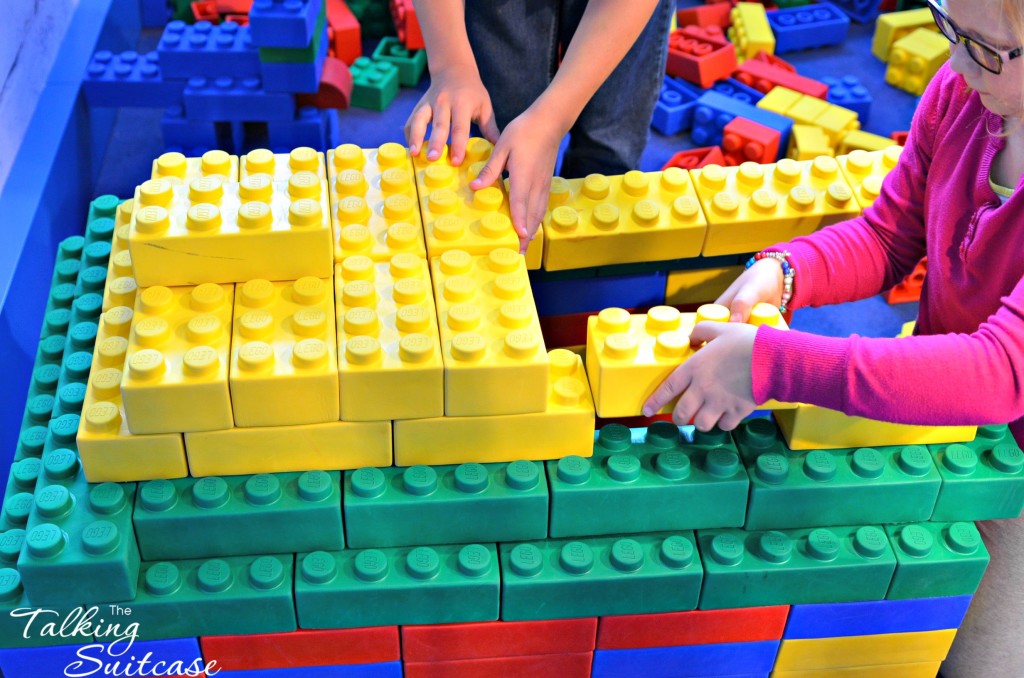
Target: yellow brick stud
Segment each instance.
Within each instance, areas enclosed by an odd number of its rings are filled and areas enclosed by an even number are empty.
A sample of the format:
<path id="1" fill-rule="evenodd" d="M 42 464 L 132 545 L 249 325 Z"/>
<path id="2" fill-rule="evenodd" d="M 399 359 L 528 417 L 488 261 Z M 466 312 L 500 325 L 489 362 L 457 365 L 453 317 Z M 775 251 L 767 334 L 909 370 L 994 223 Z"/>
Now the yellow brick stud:
<path id="1" fill-rule="evenodd" d="M 923 93 L 927 85 L 941 66 L 949 57 L 949 42 L 945 37 L 934 31 L 924 28 L 919 28 L 894 43 L 889 53 L 888 66 L 885 75 L 885 81 L 898 88 L 919 96 Z"/>
<path id="2" fill-rule="evenodd" d="M 219 150 L 212 150 L 205 153 L 200 157 L 187 157 L 177 152 L 169 152 L 163 154 L 153 161 L 150 179 L 164 179 L 176 185 L 184 185 L 199 177 L 216 177 L 225 182 L 235 182 L 239 179 L 238 157 Z"/>
<path id="3" fill-rule="evenodd" d="M 890 146 L 884 150 L 871 152 L 859 150 L 855 150 L 847 155 L 842 155 L 837 158 L 844 175 L 854 191 L 854 195 L 863 210 L 873 203 L 880 193 L 882 183 L 885 177 L 896 165 L 902 152 L 902 146 Z"/>
<path id="4" fill-rule="evenodd" d="M 737 62 L 741 63 L 747 59 L 755 56 L 761 50 L 774 55 L 775 43 L 775 38 L 768 21 L 765 8 L 762 4 L 751 2 L 738 2 L 731 11 L 730 15 L 732 27 L 728 29 L 728 36 L 730 40 L 736 47 Z"/>
<path id="5" fill-rule="evenodd" d="M 256 149 L 241 157 L 238 171 L 240 180 L 254 174 L 265 174 L 275 181 L 287 181 L 294 173 L 302 171 L 311 172 L 321 179 L 327 179 L 324 155 L 312 148 L 306 147 L 299 147 L 286 154 L 275 154 L 266 149 Z"/>

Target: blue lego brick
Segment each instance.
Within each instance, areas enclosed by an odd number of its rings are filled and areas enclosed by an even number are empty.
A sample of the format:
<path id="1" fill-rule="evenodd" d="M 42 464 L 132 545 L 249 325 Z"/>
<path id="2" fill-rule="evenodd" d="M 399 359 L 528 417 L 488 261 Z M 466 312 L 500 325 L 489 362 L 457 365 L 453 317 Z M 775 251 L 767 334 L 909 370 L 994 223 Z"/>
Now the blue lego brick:
<path id="1" fill-rule="evenodd" d="M 530 277 L 539 316 L 547 316 L 600 311 L 609 307 L 632 308 L 655 306 L 664 303 L 667 274 L 664 270 L 634 275 L 591 277 L 562 281 L 545 280 L 531 270 Z"/>
<path id="2" fill-rule="evenodd" d="M 259 78 L 245 78 L 239 81 L 228 77 L 214 78 L 197 77 L 189 80 L 183 94 L 187 119 L 192 120 L 242 122 L 255 121 L 264 122 L 293 120 L 295 113 L 295 96 L 288 93 L 270 93 L 265 91 Z"/>
<path id="3" fill-rule="evenodd" d="M 221 671 L 218 675 L 227 678 L 401 678 L 403 674 L 402 662 L 398 661 L 392 662 L 308 667 L 265 669 L 257 669 L 233 671 Z"/>
<path id="4" fill-rule="evenodd" d="M 661 91 L 652 116 L 652 127 L 660 133 L 667 136 L 672 136 L 688 129 L 691 125 L 693 104 L 698 97 L 687 89 L 675 86 L 671 76 L 665 76 Z"/>
<path id="5" fill-rule="evenodd" d="M 645 678 L 692 678 L 710 676 L 728 676 L 735 678 L 742 676 L 756 676 L 767 677 L 773 666 L 780 644 L 780 640 L 650 648 L 630 650 L 595 650 L 592 673 L 592 678 L 630 678 L 641 675 Z"/>
<path id="6" fill-rule="evenodd" d="M 869 23 L 874 21 L 878 17 L 880 3 L 876 0 L 833 0 L 833 4 L 853 20 L 862 23 Z"/>
<path id="7" fill-rule="evenodd" d="M 66 669 L 75 663 L 80 661 L 78 653 L 80 651 L 94 657 L 98 647 L 94 644 L 90 646 L 75 644 L 43 647 L 8 649 L 0 649 L 0 671 L 5 678 L 47 678 L 67 676 Z M 93 660 L 79 664 L 79 671 L 84 667 L 95 668 L 96 664 Z"/>
<path id="8" fill-rule="evenodd" d="M 841 45 L 846 39 L 850 25 L 850 18 L 830 2 L 819 2 L 816 4 L 775 10 L 767 12 L 768 21 L 776 40 L 775 54 L 833 45 Z"/>
<path id="9" fill-rule="evenodd" d="M 166 110 L 161 119 L 161 128 L 164 146 L 181 148 L 212 149 L 218 148 L 216 124 L 212 121 L 187 120 L 183 107 L 177 106 Z"/>
<path id="10" fill-rule="evenodd" d="M 742 117 L 780 132 L 780 148 L 788 148 L 789 139 L 793 124 L 792 120 L 782 115 L 747 104 L 714 91 L 709 91 L 702 94 L 695 104 L 691 134 L 691 138 L 697 146 L 718 145 L 721 141 L 723 127 L 735 117 Z"/>
<path id="11" fill-rule="evenodd" d="M 302 107 L 298 111 L 294 120 L 290 122 L 267 122 L 268 144 L 272 151 L 287 153 L 292 149 L 304 146 L 320 149 L 333 147 L 328 143 L 329 125 L 329 117 L 335 115 L 334 111 L 317 109 L 312 107 Z"/>
<path id="12" fill-rule="evenodd" d="M 827 98 L 828 102 L 852 110 L 857 113 L 862 126 L 867 122 L 873 100 L 871 94 L 856 76 L 848 75 L 841 78 L 825 77 L 821 79 L 829 88 Z"/>
<path id="13" fill-rule="evenodd" d="M 316 21 L 325 0 L 254 0 L 249 13 L 249 21 L 253 43 L 259 47 L 302 48 L 308 46 L 313 37 Z"/>
<path id="14" fill-rule="evenodd" d="M 166 26 L 157 48 L 160 65 L 164 78 L 185 80 L 197 76 L 246 78 L 260 75 L 260 60 L 257 48 L 253 45 L 249 27 L 227 22 L 215 26 L 207 21 L 201 21 L 190 26 L 182 21 L 172 21 Z"/>
<path id="15" fill-rule="evenodd" d="M 729 79 L 719 80 L 712 84 L 711 90 L 727 96 L 741 102 L 756 106 L 756 104 L 765 96 L 760 91 L 748 86 L 733 78 L 727 78 Z"/>
<path id="16" fill-rule="evenodd" d="M 163 78 L 157 52 L 143 54 L 133 51 L 116 54 L 109 51 L 100 51 L 94 54 L 87 68 L 82 86 L 89 105 L 95 107 L 135 107 L 170 106 L 180 103 L 184 86 L 183 82 Z"/>
<path id="17" fill-rule="evenodd" d="M 172 18 L 173 11 L 168 0 L 140 0 L 140 4 L 141 24 L 143 28 L 158 28 L 166 25 Z"/>
<path id="18" fill-rule="evenodd" d="M 787 639 L 808 639 L 930 631 L 959 628 L 972 599 L 970 595 L 957 596 L 828 604 L 802 604 L 792 605 L 783 637 Z"/>
<path id="19" fill-rule="evenodd" d="M 314 39 L 313 47 L 315 51 L 312 60 L 308 61 L 299 60 L 293 61 L 261 61 L 261 68 L 264 86 L 267 92 L 316 93 L 319 88 L 329 44 L 326 28 L 319 34 L 319 39 Z"/>

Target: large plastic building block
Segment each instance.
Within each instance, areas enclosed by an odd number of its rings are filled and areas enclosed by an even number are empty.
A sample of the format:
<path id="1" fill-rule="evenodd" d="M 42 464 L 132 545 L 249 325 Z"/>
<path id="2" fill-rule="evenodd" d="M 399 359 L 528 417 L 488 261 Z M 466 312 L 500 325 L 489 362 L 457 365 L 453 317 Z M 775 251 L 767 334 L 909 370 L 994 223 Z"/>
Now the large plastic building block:
<path id="1" fill-rule="evenodd" d="M 1024 455 L 1009 432 L 1007 426 L 979 426 L 977 436 L 972 442 L 947 445 L 932 445 L 931 450 L 943 484 L 931 520 L 983 520 L 1019 517 L 1024 507 Z"/>
<path id="2" fill-rule="evenodd" d="M 767 19 L 775 39 L 774 53 L 781 53 L 841 44 L 846 40 L 851 20 L 834 5 L 828 2 L 819 2 L 811 6 L 785 8 L 766 13 Z"/>
<path id="3" fill-rule="evenodd" d="M 269 145 L 275 149 L 285 149 L 305 146 L 318 148 L 327 147 L 330 127 L 329 117 L 337 115 L 335 111 L 321 110 L 311 106 L 302 106 L 297 111 L 295 119 L 290 122 L 267 122 L 267 133 Z"/>
<path id="4" fill-rule="evenodd" d="M 776 670 L 819 670 L 837 668 L 940 661 L 945 659 L 956 633 L 956 629 L 875 635 L 850 636 L 834 638 L 802 639 L 783 639 L 775 665 Z"/>
<path id="5" fill-rule="evenodd" d="M 294 95 L 286 92 L 269 92 L 264 89 L 260 77 L 250 77 L 238 79 L 230 77 L 211 78 L 196 76 L 188 80 L 182 96 L 188 118 L 199 121 L 229 121 L 236 122 L 256 121 L 263 122 L 292 120 L 296 109 Z"/>
<path id="6" fill-rule="evenodd" d="M 649 307 L 664 303 L 666 271 L 656 271 L 624 275 L 596 276 L 595 272 L 584 273 L 577 277 L 554 279 L 542 271 L 531 272 L 531 283 L 540 316 L 553 316 L 577 313 L 593 313 L 610 306 L 625 308 Z"/>
<path id="7" fill-rule="evenodd" d="M 743 265 L 734 265 L 695 270 L 669 271 L 667 275 L 665 295 L 665 303 L 674 306 L 689 306 L 710 303 L 717 299 L 740 274 L 745 270 Z"/>
<path id="8" fill-rule="evenodd" d="M 403 662 L 404 678 L 446 678 L 452 676 L 463 678 L 492 678 L 496 676 L 529 676 L 537 678 L 591 678 L 593 652 L 569 652 L 565 653 L 491 657 L 475 659 L 454 660 L 434 662 Z"/>
<path id="9" fill-rule="evenodd" d="M 651 613 L 695 609 L 703 572 L 692 532 L 657 533 L 610 537 L 500 544 L 502 584 L 501 617 L 507 621 L 545 619 L 631 613 Z"/>
<path id="10" fill-rule="evenodd" d="M 267 669 L 250 669 L 226 672 L 222 674 L 225 678 L 402 678 L 406 675 L 402 662 L 396 660 L 391 662 L 316 666 L 310 667 L 298 667 Z"/>
<path id="11" fill-rule="evenodd" d="M 917 426 L 890 423 L 850 416 L 834 410 L 802 404 L 793 409 L 775 411 L 774 417 L 784 435 L 787 445 L 793 450 L 836 449 L 846 447 L 867 447 L 885 445 L 922 445 L 972 441 L 975 437 L 977 426 L 943 427 Z"/>
<path id="12" fill-rule="evenodd" d="M 856 129 L 846 132 L 843 136 L 836 150 L 837 155 L 846 155 L 855 150 L 861 150 L 869 152 L 884 151 L 889 148 L 894 146 L 893 140 L 889 137 L 882 136 Z"/>
<path id="13" fill-rule="evenodd" d="M 869 23 L 879 17 L 879 3 L 874 0 L 834 0 L 834 4 L 852 19 L 860 23 Z"/>
<path id="14" fill-rule="evenodd" d="M 693 129 L 690 136 L 697 145 L 715 145 L 721 143 L 723 131 L 726 124 L 736 117 L 741 117 L 778 131 L 780 135 L 779 147 L 784 148 L 788 146 L 789 137 L 793 121 L 770 110 L 763 110 L 758 106 L 751 105 L 713 91 L 708 91 L 699 98 L 695 104 L 693 115 Z"/>
<path id="15" fill-rule="evenodd" d="M 332 470 L 354 469 L 364 466 L 390 466 L 392 459 L 392 429 L 390 421 L 368 422 L 336 422 L 291 426 L 237 428 L 186 434 L 185 443 L 190 469 L 194 476 L 269 473 L 296 471 L 313 468 Z"/>
<path id="16" fill-rule="evenodd" d="M 323 6 L 323 0 L 254 0 L 249 11 L 249 23 L 252 35 L 252 42 L 259 47 L 301 48 L 307 46 L 313 38 L 316 23 Z"/>
<path id="17" fill-rule="evenodd" d="M 680 678 L 718 675 L 743 676 L 767 675 L 774 665 L 780 642 L 776 640 L 636 649 L 598 650 L 594 652 L 593 678 L 625 678 L 641 675 L 651 678 Z"/>
<path id="18" fill-rule="evenodd" d="M 351 629 L 319 630 L 299 630 L 291 632 L 256 635 L 235 635 L 207 636 L 199 639 L 205 657 L 215 658 L 220 669 L 228 672 L 249 670 L 368 664 L 398 661 L 401 657 L 398 626 Z"/>
<path id="19" fill-rule="evenodd" d="M 309 47 L 299 50 L 280 48 L 260 48 L 261 77 L 266 91 L 271 92 L 317 93 L 320 87 L 324 64 L 327 56 L 329 43 L 326 27 L 320 28 L 318 23 L 318 29 Z"/>
<path id="20" fill-rule="evenodd" d="M 77 639 L 74 644 L 27 648 L 0 649 L 0 669 L 7 678 L 41 678 L 45 676 L 63 676 L 68 666 L 79 660 L 78 652 L 87 644 L 91 644 L 91 639 Z M 91 661 L 90 666 L 96 666 Z"/>
<path id="21" fill-rule="evenodd" d="M 716 81 L 711 88 L 713 90 L 742 102 L 754 105 L 764 96 L 761 92 L 730 77 L 730 78 Z"/>
<path id="22" fill-rule="evenodd" d="M 933 596 L 950 596 L 969 595 L 975 592 L 989 561 L 989 554 L 974 523 L 962 522 L 945 523 L 926 522 L 901 525 L 885 526 L 897 561 L 896 571 L 886 597 L 892 601 Z"/>
<path id="23" fill-rule="evenodd" d="M 183 105 L 178 105 L 167 109 L 161 119 L 161 133 L 164 146 L 170 148 L 196 148 L 206 150 L 214 148 L 219 145 L 217 134 L 216 123 L 212 121 L 193 121 L 186 118 Z"/>
<path id="24" fill-rule="evenodd" d="M 103 312 L 118 306 L 133 308 L 138 286 L 134 278 L 128 243 L 128 238 L 130 231 L 130 219 L 133 208 L 133 200 L 129 199 L 118 206 L 106 278 L 106 284 L 103 291 Z"/>
<path id="25" fill-rule="evenodd" d="M 739 2 L 734 6 L 730 16 L 732 25 L 728 32 L 729 40 L 735 44 L 737 61 L 741 64 L 762 50 L 772 55 L 775 51 L 776 41 L 764 5 L 754 2 Z"/>
<path id="26" fill-rule="evenodd" d="M 717 610 L 697 610 L 646 615 L 605 616 L 600 619 L 596 645 L 598 650 L 620 650 L 663 647 L 745 643 L 781 639 L 786 626 L 789 605 Z"/>
<path id="27" fill-rule="evenodd" d="M 785 630 L 785 639 L 811 639 L 930 631 L 959 628 L 971 601 L 971 595 L 926 598 L 792 606 Z"/>
<path id="28" fill-rule="evenodd" d="M 938 70 L 949 59 L 949 41 L 941 34 L 927 28 L 919 28 L 893 43 L 888 56 L 888 67 L 885 74 L 885 81 L 889 84 L 918 96 L 922 95 L 927 85 Z"/>
<path id="29" fill-rule="evenodd" d="M 694 30 L 690 27 L 674 30 L 670 35 L 666 71 L 668 75 L 684 79 L 705 88 L 710 87 L 716 80 L 728 77 L 737 68 L 736 48 L 723 37 L 711 36 L 701 30 Z"/>
<path id="30" fill-rule="evenodd" d="M 548 361 L 523 257 L 514 250 L 502 248 L 485 255 L 474 256 L 463 250 L 449 250 L 431 260 L 431 265 L 445 370 L 445 415 L 450 416 L 475 416 L 545 412 L 548 401 Z"/>
<path id="31" fill-rule="evenodd" d="M 316 94 L 297 94 L 296 103 L 300 108 L 310 106 L 322 109 L 348 109 L 351 99 L 354 85 L 351 73 L 348 66 L 342 61 L 328 55 L 324 62 L 319 87 Z M 333 140 L 325 144 L 326 149 L 332 147 L 337 144 Z"/>
<path id="32" fill-rule="evenodd" d="M 686 170 L 702 167 L 708 164 L 724 164 L 724 159 L 721 148 L 717 146 L 712 146 L 685 150 L 675 153 L 666 163 L 662 168 L 662 172 L 674 166 Z"/>
<path id="33" fill-rule="evenodd" d="M 892 45 L 898 40 L 919 28 L 937 29 L 930 8 L 923 8 L 883 14 L 876 21 L 871 50 L 873 55 L 880 60 L 887 62 Z"/>
<path id="34" fill-rule="evenodd" d="M 793 118 L 795 122 L 805 124 L 813 124 L 821 128 L 829 137 L 830 142 L 833 147 L 837 147 L 845 136 L 850 132 L 859 129 L 860 123 L 855 112 L 835 105 L 827 104 L 816 98 L 804 95 L 800 101 L 787 111 L 786 115 Z"/>
<path id="35" fill-rule="evenodd" d="M 652 127 L 663 135 L 670 136 L 677 134 L 689 128 L 692 122 L 692 108 L 697 96 L 685 88 L 677 86 L 675 79 L 670 76 L 666 75 L 652 117 Z"/>
<path id="36" fill-rule="evenodd" d="M 376 263 L 367 256 L 352 255 L 336 266 L 335 291 L 340 379 L 341 420 L 348 421 L 398 420 L 437 417 L 444 415 L 444 371 L 429 270 L 423 257 L 412 254 L 397 254 L 388 262 Z"/>
<path id="37" fill-rule="evenodd" d="M 214 25 L 207 21 L 201 21 L 190 26 L 182 21 L 173 21 L 167 24 L 157 48 L 162 73 L 164 78 L 185 80 L 195 76 L 244 78 L 260 75 L 260 54 L 252 42 L 249 27 L 230 22 Z"/>
<path id="38" fill-rule="evenodd" d="M 297 172 L 287 181 L 274 182 L 266 175 L 249 176 L 237 184 L 222 182 L 214 176 L 195 179 L 187 186 L 174 186 L 165 180 L 149 180 L 137 188 L 129 244 L 136 280 L 140 286 L 197 284 L 203 282 L 241 282 L 258 278 L 273 280 L 295 280 L 305 276 L 328 278 L 332 275 L 331 223 L 325 182 L 312 173 Z"/>
<path id="39" fill-rule="evenodd" d="M 699 609 L 721 609 L 746 606 L 878 600 L 885 598 L 896 567 L 896 557 L 884 531 L 875 525 L 778 531 L 702 530 L 697 533 L 705 574 Z"/>
<path id="40" fill-rule="evenodd" d="M 510 219 L 507 194 L 501 182 L 474 192 L 468 188 L 488 160 L 494 147 L 486 139 L 475 137 L 469 140 L 463 162 L 458 168 L 449 164 L 447 145 L 438 159 L 431 163 L 423 152 L 412 158 L 423 220 L 429 257 L 434 258 L 451 249 L 461 249 L 473 254 L 485 254 L 496 248 L 506 247 L 518 251 L 519 243 Z"/>
<path id="41" fill-rule="evenodd" d="M 205 284 L 194 287 L 148 287 L 137 296 L 120 387 L 128 429 L 133 434 L 164 433 L 231 428 L 233 422 L 228 390 L 228 377 L 231 313 L 234 285 Z"/>
<path id="42" fill-rule="evenodd" d="M 360 57 L 349 67 L 354 83 L 350 105 L 354 107 L 382 111 L 388 107 L 397 95 L 399 86 L 399 68 L 394 64 L 387 61 L 379 61 L 369 57 Z"/>
<path id="43" fill-rule="evenodd" d="M 331 51 L 334 57 L 347 65 L 352 64 L 361 54 L 361 29 L 359 21 L 344 0 L 325 0 L 327 15 L 327 21 L 331 37 Z"/>
<path id="44" fill-rule="evenodd" d="M 868 90 L 856 76 L 848 75 L 841 78 L 826 77 L 821 80 L 829 87 L 827 100 L 832 103 L 856 112 L 861 123 L 867 123 L 873 98 Z"/>
<path id="45" fill-rule="evenodd" d="M 294 556 L 287 555 L 242 556 L 208 559 L 144 562 L 139 575 L 138 593 L 131 605 L 131 621 L 139 623 L 139 637 L 145 640 L 199 635 L 272 633 L 296 630 L 294 599 L 291 586 L 293 580 Z"/>
<path id="46" fill-rule="evenodd" d="M 779 155 L 781 134 L 778 130 L 770 128 L 740 117 L 735 117 L 725 125 L 722 132 L 722 145 L 725 163 L 729 165 L 738 165 L 745 162 L 770 163 L 776 161 Z"/>
<path id="47" fill-rule="evenodd" d="M 426 52 L 421 49 L 409 49 L 396 38 L 390 37 L 383 37 L 373 52 L 373 60 L 380 62 L 388 62 L 394 64 L 398 69 L 399 85 L 407 87 L 413 87 L 417 86 L 422 76 L 427 64 Z"/>
<path id="48" fill-rule="evenodd" d="M 687 442 L 682 436 L 678 427 L 668 422 L 655 422 L 645 431 L 637 429 L 635 442 L 631 441 L 633 432 L 624 426 L 613 424 L 602 427 L 595 443 L 591 459 L 572 456 L 546 463 L 551 491 L 550 535 L 554 538 L 636 532 L 687 530 L 709 527 L 738 527 L 743 525 L 749 483 L 739 457 L 727 435 L 712 445 Z M 680 511 L 679 506 L 689 506 L 690 510 Z"/>
<path id="49" fill-rule="evenodd" d="M 932 662 L 920 662 L 880 665 L 860 666 L 824 669 L 796 670 L 776 670 L 771 673 L 772 678 L 814 678 L 825 676 L 832 678 L 935 678 L 940 669 L 942 662 L 934 661 Z M 875 6 L 873 1 L 870 5 Z"/>
<path id="50" fill-rule="evenodd" d="M 409 50 L 421 50 L 425 49 L 425 44 L 412 0 L 390 0 L 389 5 L 399 39 Z"/>
<path id="51" fill-rule="evenodd" d="M 854 191 L 855 197 L 864 209 L 871 205 L 880 193 L 882 182 L 887 174 L 895 167 L 902 152 L 902 148 L 898 146 L 891 146 L 882 151 L 872 151 L 854 150 L 837 158 L 844 175 Z"/>
<path id="52" fill-rule="evenodd" d="M 179 432 L 148 435 L 132 435 L 128 429 L 120 390 L 128 344 L 128 336 L 133 313 L 129 307 L 119 306 L 105 312 L 100 321 L 87 391 L 84 398 L 77 442 L 85 477 L 89 482 L 120 482 L 161 478 L 176 478 L 188 475 L 183 439 Z"/>
<path id="53" fill-rule="evenodd" d="M 472 543 L 486 538 L 499 541 L 517 541 L 546 538 L 548 517 L 548 485 L 544 477 L 542 465 L 527 460 L 505 464 L 466 463 L 456 466 L 413 466 L 406 468 L 363 468 L 345 473 L 344 509 L 347 543 L 350 548 L 360 548 Z"/>
<path id="54" fill-rule="evenodd" d="M 362 149 L 353 144 L 343 144 L 327 152 L 327 159 L 331 209 L 334 216 L 334 259 L 339 263 L 349 255 L 363 254 L 377 261 L 389 262 L 395 254 L 408 253 L 425 256 L 426 252 L 413 167 L 407 147 L 389 141 L 375 149 Z"/>
<path id="55" fill-rule="evenodd" d="M 691 172 L 703 208 L 708 218 L 708 230 L 702 253 L 706 256 L 744 253 L 801 235 L 806 235 L 822 227 L 857 216 L 862 211 L 834 158 L 822 156 L 810 161 L 796 161 L 788 158 L 769 164 L 745 163 L 737 168 L 710 165 Z"/>
<path id="56" fill-rule="evenodd" d="M 942 481 L 927 449 L 922 446 L 901 446 L 793 452 L 786 446 L 774 422 L 769 419 L 751 419 L 741 424 L 734 435 L 738 449 L 748 468 L 751 487 L 745 527 L 752 530 L 860 524 L 926 521 L 932 514 Z"/>
<path id="57" fill-rule="evenodd" d="M 775 87 L 782 86 L 807 95 L 823 99 L 827 96 L 828 86 L 824 83 L 797 74 L 775 65 L 755 59 L 750 59 L 739 66 L 733 77 L 745 84 L 767 94 Z"/>
<path id="58" fill-rule="evenodd" d="M 449 417 L 394 421 L 395 464 L 402 466 L 421 464 L 456 464 L 470 462 L 506 462 L 525 459 L 542 460 L 558 458 L 569 455 L 590 456 L 592 449 L 595 417 L 591 392 L 581 359 L 570 351 L 556 348 L 548 353 L 550 371 L 547 405 L 544 412 L 512 415 Z"/>
<path id="59" fill-rule="evenodd" d="M 496 620 L 499 612 L 499 572 L 498 553 L 494 545 L 469 544 L 430 547 L 354 550 L 329 552 L 321 551 L 298 555 L 295 591 L 299 623 L 302 628 L 347 628 L 363 626 L 406 624 L 432 624 Z"/>
<path id="60" fill-rule="evenodd" d="M 343 547 L 340 476 L 338 472 L 309 471 L 304 473 L 262 474 L 247 476 L 208 477 L 150 481 L 140 486 L 133 517 L 140 553 L 146 561 L 260 554 L 268 551 L 291 552 L 321 549 L 333 550 Z"/>
<path id="61" fill-rule="evenodd" d="M 892 304 L 919 301 L 922 293 L 924 283 L 927 273 L 927 257 L 924 257 L 915 267 L 913 271 L 905 276 L 903 280 L 885 293 L 887 303 Z"/>
<path id="62" fill-rule="evenodd" d="M 311 147 L 296 147 L 285 153 L 273 153 L 266 149 L 255 149 L 246 154 L 239 159 L 239 179 L 244 179 L 255 174 L 264 174 L 270 176 L 273 181 L 289 181 L 297 172 L 311 172 L 321 179 L 327 179 L 324 154 Z"/>
<path id="63" fill-rule="evenodd" d="M 158 56 L 156 52 L 141 55 L 133 50 L 116 54 L 108 51 L 100 51 L 94 55 L 87 68 L 82 88 L 91 107 L 131 107 L 172 106 L 181 104 L 184 82 L 173 80 L 162 73 Z"/>
<path id="64" fill-rule="evenodd" d="M 720 26 L 723 30 L 731 24 L 731 6 L 727 3 L 718 2 L 708 5 L 701 5 L 684 9 L 678 9 L 676 13 L 676 21 L 679 26 L 693 25 L 702 26 Z"/>
<path id="65" fill-rule="evenodd" d="M 580 618 L 537 621 L 509 622 L 505 621 L 439 625 L 407 625 L 401 627 L 403 659 L 407 662 L 441 662 L 469 659 L 524 657 L 549 654 L 567 654 L 593 651 L 598 623 L 597 618 Z"/>
<path id="66" fill-rule="evenodd" d="M 77 454 L 71 449 L 54 449 L 46 452 L 38 479 L 32 509 L 25 527 L 25 544 L 17 563 L 25 593 L 34 606 L 57 605 L 68 606 L 99 601 L 115 602 L 129 600 L 135 596 L 139 562 L 139 554 L 131 524 L 131 508 L 136 487 L 134 483 L 89 485 L 82 474 Z"/>

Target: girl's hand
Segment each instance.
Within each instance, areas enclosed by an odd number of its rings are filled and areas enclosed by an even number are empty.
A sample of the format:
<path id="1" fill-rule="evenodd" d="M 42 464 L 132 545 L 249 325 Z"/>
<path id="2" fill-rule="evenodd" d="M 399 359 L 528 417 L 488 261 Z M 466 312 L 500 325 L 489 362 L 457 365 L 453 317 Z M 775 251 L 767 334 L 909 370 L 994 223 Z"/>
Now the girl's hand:
<path id="1" fill-rule="evenodd" d="M 740 275 L 715 302 L 731 309 L 730 321 L 734 323 L 747 323 L 753 306 L 760 302 L 766 302 L 777 307 L 781 304 L 784 278 L 780 262 L 773 258 L 766 258 L 757 261 Z"/>
<path id="2" fill-rule="evenodd" d="M 499 134 L 490 98 L 475 69 L 460 68 L 433 73 L 430 87 L 417 104 L 405 125 L 405 135 L 412 155 L 418 155 L 422 147 L 428 123 L 432 122 L 427 158 L 432 161 L 439 158 L 450 135 L 451 141 L 449 152 L 450 163 L 458 167 L 463 161 L 472 123 L 477 123 L 483 136 L 493 143 L 497 142 Z"/>

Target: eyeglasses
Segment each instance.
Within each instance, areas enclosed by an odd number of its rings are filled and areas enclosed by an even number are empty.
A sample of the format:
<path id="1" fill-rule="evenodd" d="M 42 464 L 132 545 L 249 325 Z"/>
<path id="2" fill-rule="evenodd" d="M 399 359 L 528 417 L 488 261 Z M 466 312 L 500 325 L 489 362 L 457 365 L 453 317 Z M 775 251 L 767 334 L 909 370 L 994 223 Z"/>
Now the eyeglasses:
<path id="1" fill-rule="evenodd" d="M 1024 52 L 1024 46 L 1009 50 L 999 50 L 968 37 L 955 25 L 946 11 L 939 5 L 937 0 L 927 0 L 935 22 L 942 33 L 951 43 L 956 44 L 962 42 L 973 60 L 984 69 L 994 74 L 1001 74 L 1005 53 L 1007 61 L 1020 57 Z"/>

